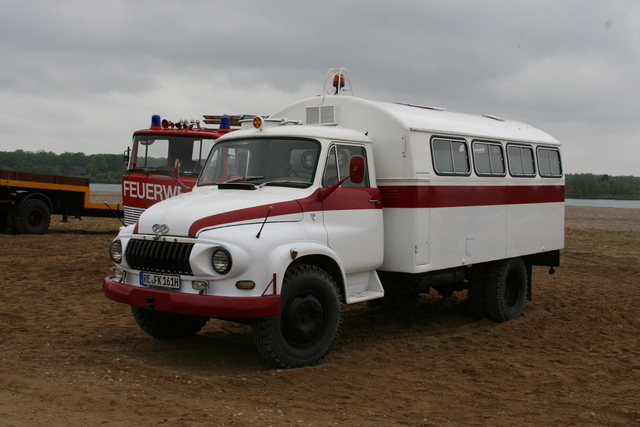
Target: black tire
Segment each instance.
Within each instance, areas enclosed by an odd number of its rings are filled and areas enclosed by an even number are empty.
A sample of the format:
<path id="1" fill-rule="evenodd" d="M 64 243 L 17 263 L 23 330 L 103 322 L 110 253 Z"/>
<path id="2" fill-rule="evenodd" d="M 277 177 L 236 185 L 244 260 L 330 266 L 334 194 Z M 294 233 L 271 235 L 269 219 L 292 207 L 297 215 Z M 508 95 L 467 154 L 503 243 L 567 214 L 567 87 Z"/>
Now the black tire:
<path id="1" fill-rule="evenodd" d="M 0 233 L 6 232 L 8 230 L 9 226 L 9 220 L 8 213 L 5 211 L 0 211 Z"/>
<path id="2" fill-rule="evenodd" d="M 528 279 L 526 266 L 521 257 L 497 262 L 490 272 L 490 278 L 487 284 L 485 293 L 487 314 L 494 322 L 503 322 L 520 317 L 524 309 L 526 301 Z"/>
<path id="3" fill-rule="evenodd" d="M 16 214 L 12 219 L 14 224 L 10 224 L 13 231 L 18 234 L 44 234 L 49 228 L 51 217 L 51 212 L 47 203 L 40 199 L 34 198 L 30 198 L 21 203 Z"/>
<path id="4" fill-rule="evenodd" d="M 157 339 L 171 339 L 188 337 L 196 334 L 205 326 L 209 319 L 208 317 L 204 317 L 184 314 L 167 312 L 134 306 L 130 306 L 134 318 L 142 330 L 151 336 Z"/>
<path id="5" fill-rule="evenodd" d="M 253 319 L 252 324 L 256 346 L 262 355 L 271 363 L 281 368 L 294 368 L 316 365 L 326 357 L 337 338 L 341 329 L 343 315 L 339 290 L 335 281 L 327 272 L 314 266 L 301 264 L 294 266 L 285 274 L 281 297 L 281 314 L 277 316 Z"/>
<path id="6" fill-rule="evenodd" d="M 481 320 L 487 317 L 486 300 L 486 287 L 483 279 L 478 278 L 470 283 L 468 289 L 468 306 L 470 315 L 477 320 Z"/>

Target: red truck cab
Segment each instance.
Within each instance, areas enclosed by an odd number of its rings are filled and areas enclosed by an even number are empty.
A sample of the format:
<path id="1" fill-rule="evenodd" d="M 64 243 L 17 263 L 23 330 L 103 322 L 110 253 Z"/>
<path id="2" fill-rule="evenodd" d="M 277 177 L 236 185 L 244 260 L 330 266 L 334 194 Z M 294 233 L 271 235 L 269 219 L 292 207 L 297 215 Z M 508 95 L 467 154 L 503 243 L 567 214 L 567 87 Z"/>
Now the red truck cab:
<path id="1" fill-rule="evenodd" d="M 140 215 L 149 207 L 160 201 L 190 190 L 195 184 L 201 169 L 216 139 L 225 134 L 234 130 L 243 116 L 204 116 L 204 124 L 218 125 L 218 127 L 202 127 L 200 121 L 184 120 L 174 123 L 157 115 L 152 115 L 151 127 L 134 132 L 131 150 L 127 151 L 125 158 L 127 162 L 127 169 L 122 179 L 122 193 L 124 208 L 124 218 L 127 225 L 135 223 Z"/>

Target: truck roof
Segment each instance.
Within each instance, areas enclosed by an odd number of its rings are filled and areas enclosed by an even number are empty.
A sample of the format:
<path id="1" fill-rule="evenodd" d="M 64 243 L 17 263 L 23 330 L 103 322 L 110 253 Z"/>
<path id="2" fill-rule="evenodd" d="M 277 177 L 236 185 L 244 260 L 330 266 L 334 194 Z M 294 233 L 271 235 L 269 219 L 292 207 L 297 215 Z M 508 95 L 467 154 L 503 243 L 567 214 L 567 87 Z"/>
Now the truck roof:
<path id="1" fill-rule="evenodd" d="M 261 129 L 247 128 L 227 134 L 220 140 L 235 139 L 249 137 L 268 137 L 274 135 L 281 137 L 320 138 L 324 138 L 344 141 L 359 142 L 366 142 L 371 143 L 371 139 L 366 136 L 363 132 L 342 127 L 336 126 L 297 126 L 293 125 L 281 126 L 276 125 L 272 126 L 266 125 Z"/>
<path id="2" fill-rule="evenodd" d="M 337 95 L 333 96 L 320 96 L 299 101 L 276 112 L 270 117 L 301 121 L 304 124 L 320 124 L 335 125 L 366 132 L 368 127 L 376 127 L 382 125 L 395 126 L 408 131 L 419 131 L 441 134 L 514 141 L 540 142 L 552 145 L 559 145 L 557 140 L 538 128 L 524 123 L 488 115 L 475 115 L 452 112 L 437 108 L 366 100 L 350 96 Z M 318 107 L 329 110 L 333 107 L 333 122 L 310 123 L 307 110 Z"/>

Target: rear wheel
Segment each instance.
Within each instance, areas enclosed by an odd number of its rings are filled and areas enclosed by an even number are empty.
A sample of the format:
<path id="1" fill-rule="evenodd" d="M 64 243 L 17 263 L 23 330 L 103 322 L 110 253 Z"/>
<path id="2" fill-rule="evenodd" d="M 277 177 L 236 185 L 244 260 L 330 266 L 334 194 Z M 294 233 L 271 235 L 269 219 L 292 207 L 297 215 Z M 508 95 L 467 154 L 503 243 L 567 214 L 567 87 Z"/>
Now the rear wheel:
<path id="1" fill-rule="evenodd" d="M 155 338 L 160 339 L 170 339 L 187 337 L 195 335 L 205 326 L 210 318 L 206 317 L 161 311 L 134 306 L 130 306 L 134 318 L 143 331 Z"/>
<path id="2" fill-rule="evenodd" d="M 30 198 L 21 203 L 16 214 L 9 221 L 13 220 L 13 224 L 10 223 L 12 230 L 13 231 L 18 234 L 44 234 L 50 226 L 51 213 L 50 208 L 46 202 L 42 200 L 34 198 Z"/>
<path id="3" fill-rule="evenodd" d="M 281 296 L 281 313 L 277 316 L 254 319 L 252 323 L 256 345 L 263 356 L 272 363 L 281 368 L 293 368 L 316 365 L 327 355 L 338 336 L 342 322 L 342 309 L 338 287 L 334 279 L 325 271 L 310 265 L 298 265 L 291 268 L 285 275 Z"/>
<path id="4" fill-rule="evenodd" d="M 528 279 L 526 266 L 524 262 L 521 258 L 513 258 L 515 259 L 506 260 L 499 262 L 492 268 L 489 280 L 485 291 L 487 314 L 494 322 L 503 322 L 520 317 L 524 309 L 526 301 Z"/>
<path id="5" fill-rule="evenodd" d="M 480 277 L 470 283 L 468 289 L 468 306 L 471 316 L 477 320 L 484 319 L 487 315 L 485 289 L 485 283 Z"/>

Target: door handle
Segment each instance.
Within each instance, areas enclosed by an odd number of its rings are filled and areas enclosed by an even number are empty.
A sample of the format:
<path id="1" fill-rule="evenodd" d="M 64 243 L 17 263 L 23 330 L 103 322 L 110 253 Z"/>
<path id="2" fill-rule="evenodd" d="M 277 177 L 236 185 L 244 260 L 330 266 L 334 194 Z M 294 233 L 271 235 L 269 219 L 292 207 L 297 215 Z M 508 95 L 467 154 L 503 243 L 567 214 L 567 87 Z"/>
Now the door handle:
<path id="1" fill-rule="evenodd" d="M 373 199 L 368 202 L 373 203 L 377 205 L 381 203 L 381 202 L 382 201 Z"/>

